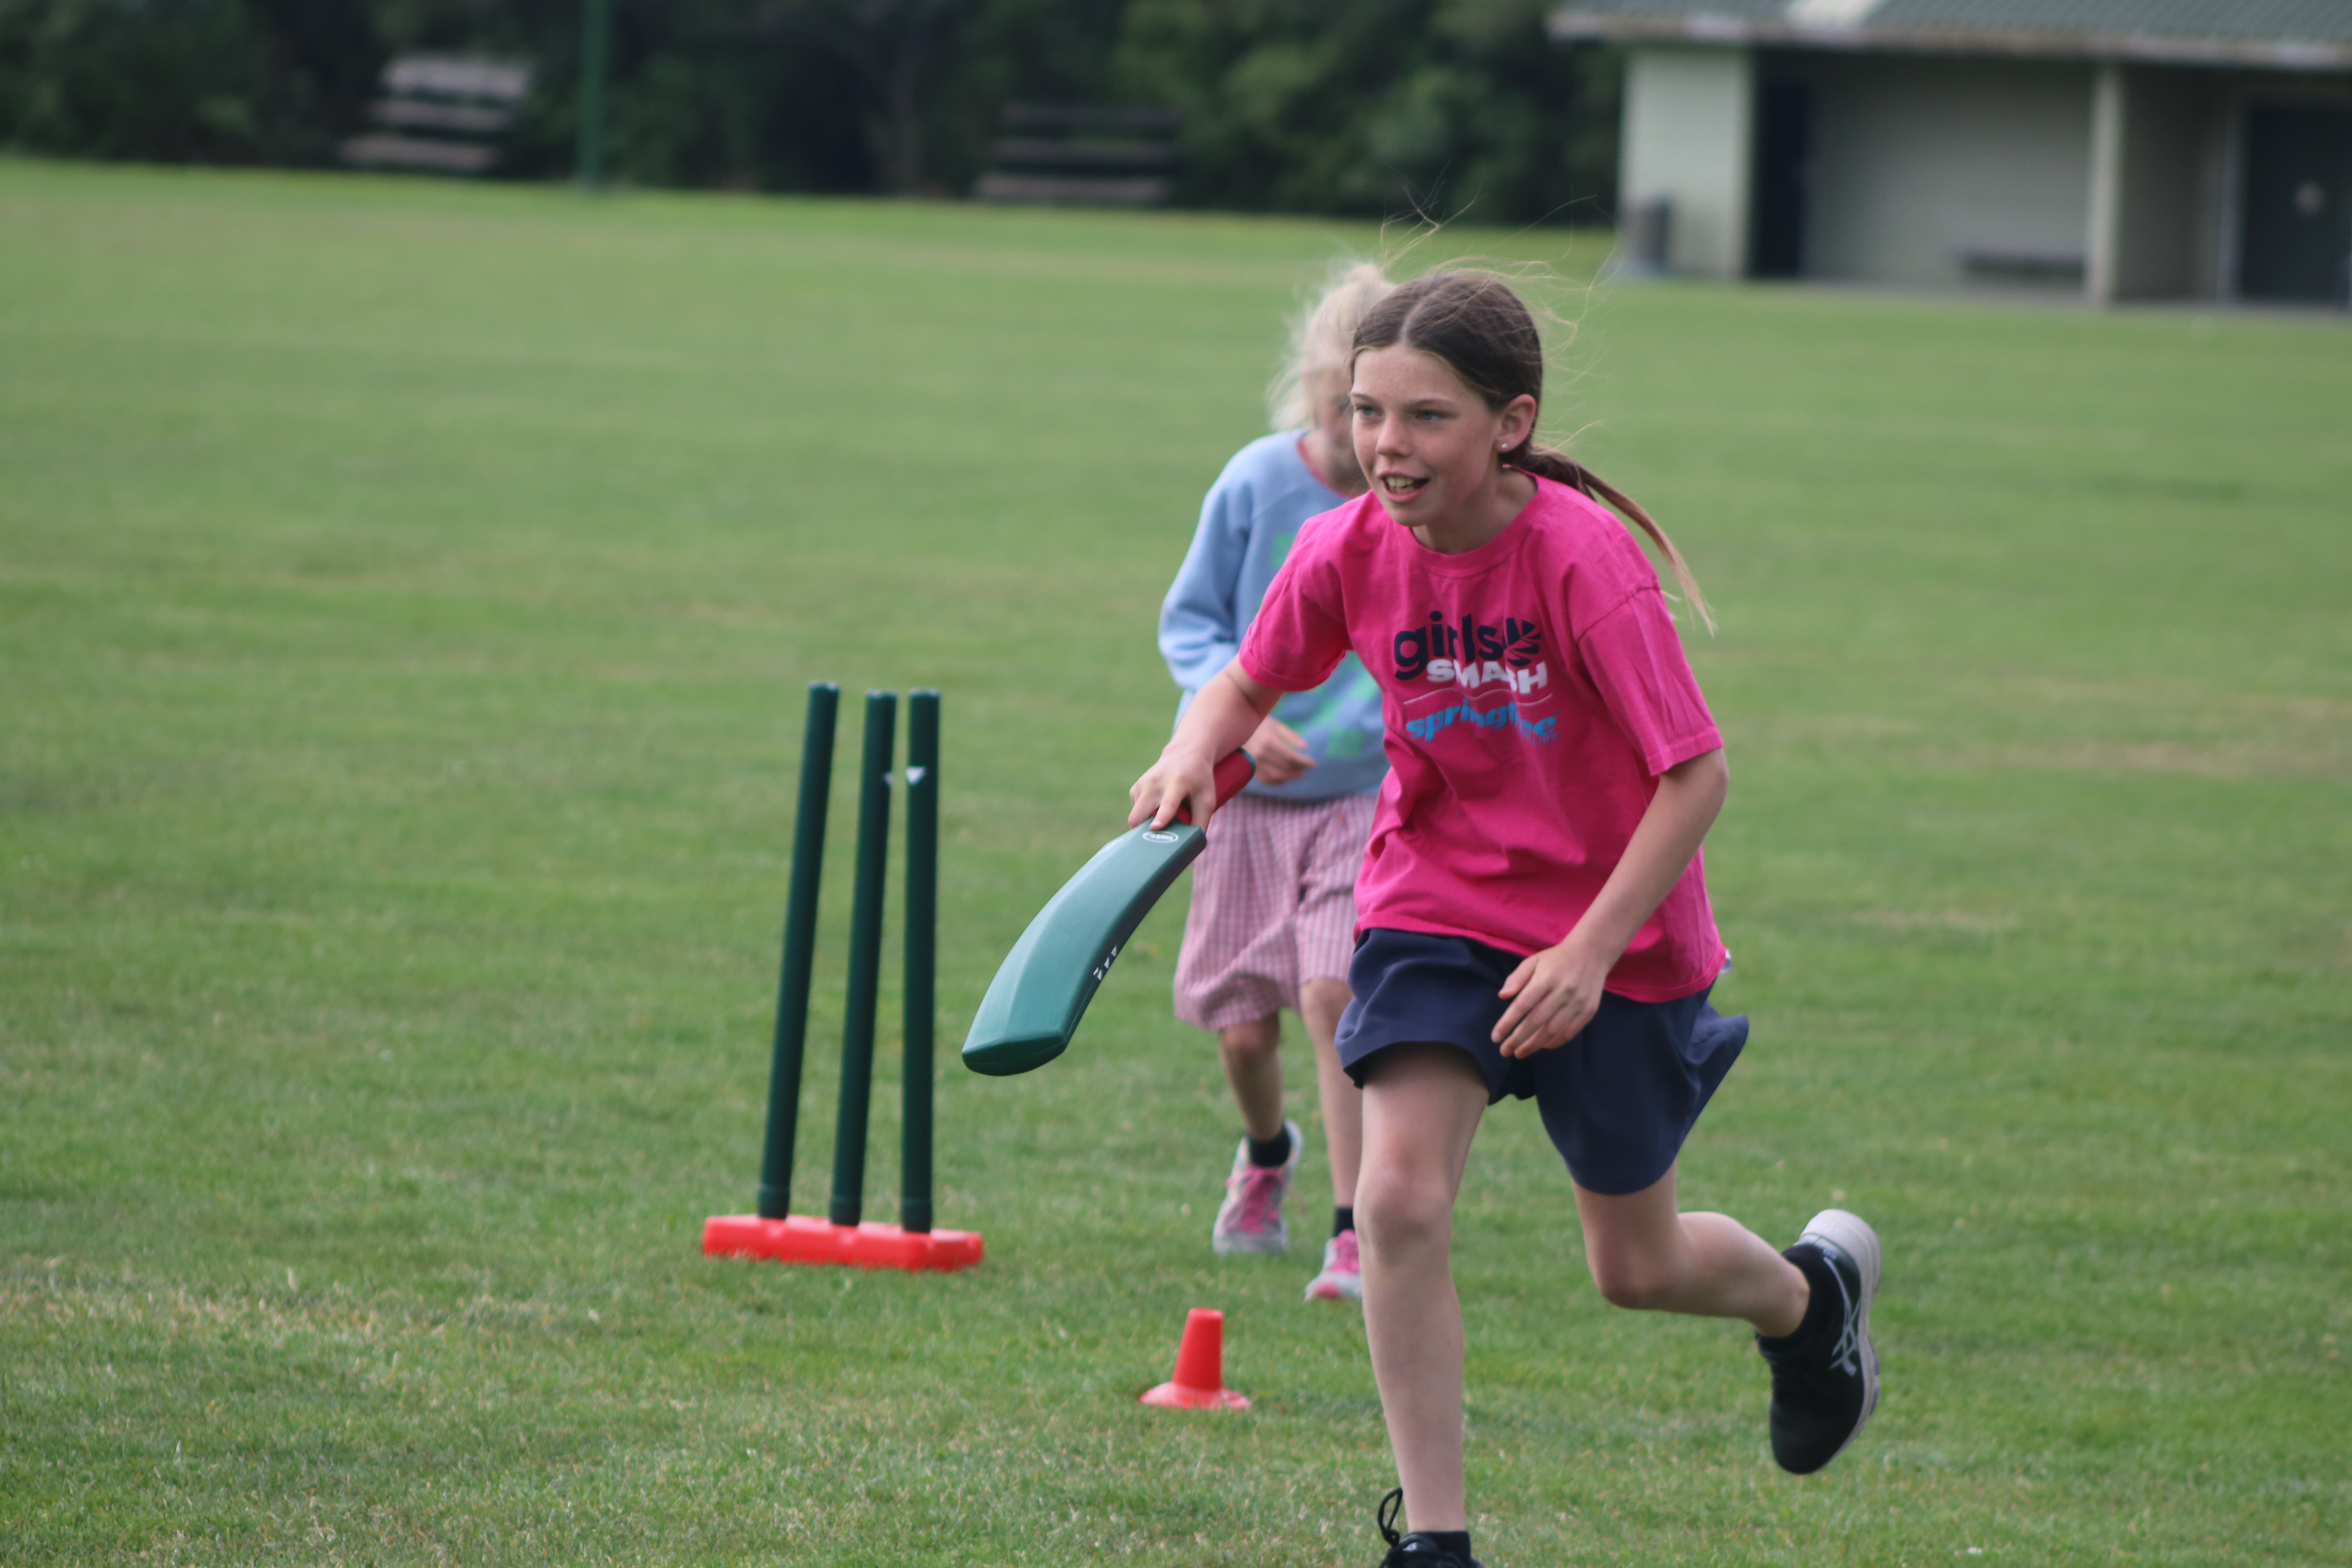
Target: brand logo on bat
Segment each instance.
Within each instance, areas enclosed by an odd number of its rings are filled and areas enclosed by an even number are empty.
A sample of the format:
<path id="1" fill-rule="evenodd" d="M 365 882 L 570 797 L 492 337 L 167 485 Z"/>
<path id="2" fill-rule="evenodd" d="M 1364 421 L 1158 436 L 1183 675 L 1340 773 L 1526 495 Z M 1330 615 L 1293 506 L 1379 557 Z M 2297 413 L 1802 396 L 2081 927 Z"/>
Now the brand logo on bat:
<path id="1" fill-rule="evenodd" d="M 1107 975 L 1120 950 L 1114 945 L 1106 954 L 1098 965 L 1093 970 L 1091 977 L 1095 984 L 1098 984 Z"/>
<path id="2" fill-rule="evenodd" d="M 1164 830 L 1149 830 L 1141 836 L 1144 841 L 1160 844 L 1174 843 L 1178 841 L 1179 836 L 1175 833 Z"/>

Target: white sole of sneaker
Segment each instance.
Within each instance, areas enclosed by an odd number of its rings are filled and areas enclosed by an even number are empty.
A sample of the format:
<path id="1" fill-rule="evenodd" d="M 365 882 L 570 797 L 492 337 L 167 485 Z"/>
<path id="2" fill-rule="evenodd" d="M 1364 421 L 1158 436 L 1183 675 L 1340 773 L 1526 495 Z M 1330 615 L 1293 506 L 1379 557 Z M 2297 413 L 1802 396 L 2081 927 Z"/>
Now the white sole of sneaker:
<path id="1" fill-rule="evenodd" d="M 1805 1227 L 1798 1240 L 1814 1239 L 1831 1245 L 1855 1260 L 1862 1277 L 1857 1349 L 1864 1382 L 1865 1398 L 1862 1417 L 1822 1468 L 1837 1458 L 1867 1425 L 1874 1412 L 1879 1394 L 1879 1364 L 1870 1330 L 1870 1312 L 1882 1274 L 1882 1248 L 1874 1231 L 1864 1220 L 1848 1211 L 1831 1209 L 1817 1214 Z"/>

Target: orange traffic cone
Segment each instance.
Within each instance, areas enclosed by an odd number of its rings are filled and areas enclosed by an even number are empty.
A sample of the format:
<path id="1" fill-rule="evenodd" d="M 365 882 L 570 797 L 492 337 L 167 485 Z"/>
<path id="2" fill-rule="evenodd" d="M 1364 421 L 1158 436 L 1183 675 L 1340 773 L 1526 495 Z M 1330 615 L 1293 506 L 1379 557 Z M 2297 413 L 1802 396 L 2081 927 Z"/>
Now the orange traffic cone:
<path id="1" fill-rule="evenodd" d="M 1188 1313 L 1172 1378 L 1140 1395 L 1141 1404 L 1170 1408 L 1246 1409 L 1251 1402 L 1244 1396 L 1222 1386 L 1222 1311 L 1196 1307 Z"/>

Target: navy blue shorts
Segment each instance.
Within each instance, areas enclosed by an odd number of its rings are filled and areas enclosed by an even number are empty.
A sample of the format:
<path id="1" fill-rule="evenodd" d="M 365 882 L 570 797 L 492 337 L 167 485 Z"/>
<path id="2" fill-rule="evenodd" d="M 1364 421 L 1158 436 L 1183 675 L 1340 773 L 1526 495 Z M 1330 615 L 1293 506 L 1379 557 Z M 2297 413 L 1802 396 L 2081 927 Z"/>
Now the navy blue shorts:
<path id="1" fill-rule="evenodd" d="M 1723 1017 L 1706 1004 L 1706 992 L 1664 1003 L 1643 1003 L 1606 993 L 1592 1022 L 1561 1047 L 1527 1058 L 1505 1058 L 1489 1035 L 1507 1005 L 1496 994 L 1521 956 L 1468 939 L 1373 928 L 1362 934 L 1348 977 L 1355 996 L 1339 1025 L 1337 1042 L 1341 1063 L 1360 1087 L 1382 1049 L 1401 1044 L 1453 1044 L 1474 1058 L 1486 1083 L 1490 1105 L 1507 1096 L 1536 1099 L 1546 1130 L 1580 1187 L 1607 1195 L 1641 1192 L 1667 1173 L 1703 1108 L 1739 1055 L 1748 1034 L 1746 1016 Z"/>

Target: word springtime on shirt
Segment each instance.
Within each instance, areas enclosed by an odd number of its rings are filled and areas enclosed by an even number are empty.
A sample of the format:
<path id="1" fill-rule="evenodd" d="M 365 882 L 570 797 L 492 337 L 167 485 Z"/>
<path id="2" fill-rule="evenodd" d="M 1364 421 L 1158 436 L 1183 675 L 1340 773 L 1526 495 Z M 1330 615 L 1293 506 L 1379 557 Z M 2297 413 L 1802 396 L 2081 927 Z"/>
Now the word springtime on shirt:
<path id="1" fill-rule="evenodd" d="M 1506 702 L 1483 710 L 1465 700 L 1406 722 L 1406 732 L 1425 742 L 1458 722 L 1491 731 L 1511 728 L 1538 743 L 1548 744 L 1553 740 L 1558 717 L 1552 714 L 1532 721 L 1522 714 L 1517 702 Z"/>

